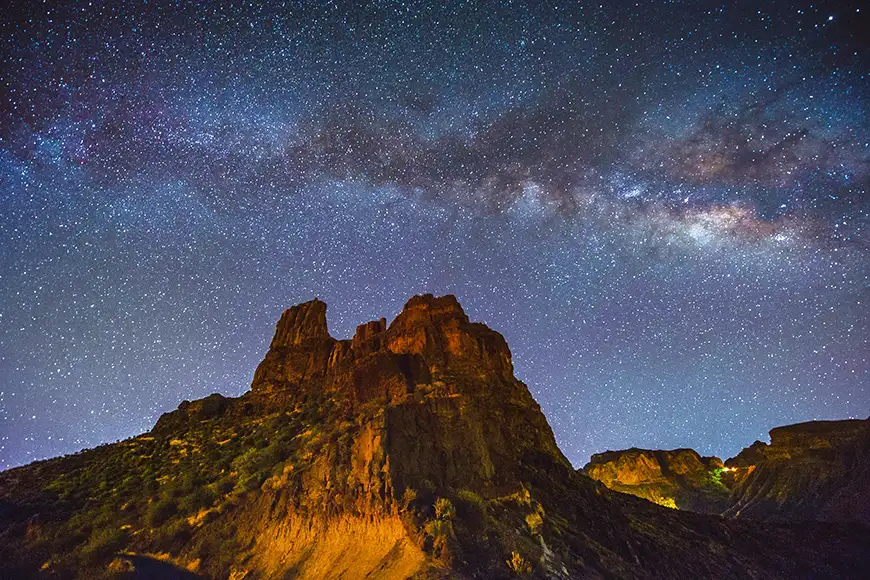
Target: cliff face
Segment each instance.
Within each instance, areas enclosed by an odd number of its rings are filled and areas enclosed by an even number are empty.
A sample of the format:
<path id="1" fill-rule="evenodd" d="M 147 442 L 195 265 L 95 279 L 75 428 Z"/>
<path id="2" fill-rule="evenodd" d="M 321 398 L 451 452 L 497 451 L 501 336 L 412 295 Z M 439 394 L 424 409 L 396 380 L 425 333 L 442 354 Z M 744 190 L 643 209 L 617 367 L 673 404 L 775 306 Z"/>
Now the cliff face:
<path id="1" fill-rule="evenodd" d="M 722 484 L 721 477 L 724 467 L 721 459 L 714 457 L 702 457 L 692 449 L 679 449 L 670 451 L 633 449 L 623 451 L 611 451 L 594 455 L 582 471 L 586 475 L 604 484 L 610 489 L 638 496 L 663 506 L 702 513 L 719 513 L 728 507 L 728 489 Z"/>
<path id="2" fill-rule="evenodd" d="M 870 420 L 846 420 L 842 421 L 820 421 L 775 428 L 770 431 L 771 445 L 757 442 L 724 464 L 729 470 L 726 482 L 732 490 L 729 507 L 724 513 L 728 516 L 753 519 L 788 520 L 854 521 L 870 524 Z"/>
<path id="3" fill-rule="evenodd" d="M 500 334 L 470 321 L 454 298 L 426 296 L 413 297 L 392 324 L 382 319 L 360 325 L 351 340 L 335 340 L 326 329 L 326 305 L 316 300 L 285 311 L 248 394 L 233 400 L 216 394 L 163 415 L 151 432 L 127 441 L 0 473 L 0 569 L 9 577 L 157 577 L 184 571 L 209 578 L 619 578 L 752 577 L 781 578 L 858 576 L 869 564 L 870 531 L 828 526 L 759 525 L 669 510 L 610 490 L 573 470 L 558 449 L 549 426 L 525 385 L 513 376 L 510 351 Z M 690 479 L 715 461 L 682 451 L 635 460 L 645 468 L 642 481 L 660 484 L 674 478 Z"/>
<path id="4" fill-rule="evenodd" d="M 348 418 L 366 417 L 371 428 L 379 431 L 384 456 L 399 455 L 404 463 L 392 466 L 390 485 L 397 484 L 400 497 L 409 481 L 426 480 L 437 487 L 475 486 L 485 488 L 516 484 L 516 465 L 526 451 L 548 454 L 549 460 L 568 467 L 539 408 L 524 384 L 514 378 L 510 351 L 502 336 L 483 325 L 471 323 L 454 296 L 436 298 L 429 295 L 412 298 L 388 328 L 384 319 L 360 325 L 351 341 L 337 341 L 326 334 L 325 305 L 317 300 L 287 310 L 278 324 L 272 346 L 255 373 L 251 396 L 266 395 L 283 407 L 313 397 L 329 397 Z M 289 342 L 280 337 L 308 336 L 306 340 Z"/>
<path id="5" fill-rule="evenodd" d="M 808 520 L 870 523 L 870 421 L 847 420 L 812 422 L 775 428 L 770 431 L 771 445 L 757 441 L 723 464 L 718 458 L 702 458 L 693 450 L 653 451 L 634 449 L 596 454 L 582 472 L 614 490 L 634 495 L 664 505 L 694 512 L 723 514 L 728 517 L 775 521 L 791 521 Z"/>

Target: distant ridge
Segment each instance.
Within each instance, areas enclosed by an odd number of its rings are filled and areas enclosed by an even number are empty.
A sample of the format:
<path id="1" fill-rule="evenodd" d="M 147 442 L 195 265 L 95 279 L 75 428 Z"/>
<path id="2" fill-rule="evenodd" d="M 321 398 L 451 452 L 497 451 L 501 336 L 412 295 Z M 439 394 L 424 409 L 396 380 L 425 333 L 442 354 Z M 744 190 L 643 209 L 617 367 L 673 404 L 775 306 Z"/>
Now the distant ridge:
<path id="1" fill-rule="evenodd" d="M 729 517 L 770 521 L 803 521 L 807 520 L 870 523 L 870 419 L 864 420 L 815 421 L 773 428 L 770 432 L 771 444 L 756 442 L 725 462 L 716 457 L 702 458 L 692 449 L 661 451 L 633 449 L 596 454 L 581 472 L 613 489 L 676 508 L 703 513 L 722 514 Z"/>

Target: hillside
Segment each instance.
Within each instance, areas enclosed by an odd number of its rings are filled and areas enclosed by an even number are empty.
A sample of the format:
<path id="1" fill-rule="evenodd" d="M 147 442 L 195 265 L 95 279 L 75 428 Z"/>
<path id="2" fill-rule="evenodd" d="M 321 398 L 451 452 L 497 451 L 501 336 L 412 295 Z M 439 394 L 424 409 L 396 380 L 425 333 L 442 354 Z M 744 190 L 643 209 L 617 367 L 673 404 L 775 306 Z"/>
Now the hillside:
<path id="1" fill-rule="evenodd" d="M 558 448 L 546 420 L 524 384 L 514 377 L 510 351 L 502 336 L 483 325 L 470 322 L 454 297 L 415 296 L 389 325 L 383 319 L 360 325 L 351 340 L 336 340 L 327 333 L 325 304 L 316 300 L 288 309 L 282 316 L 267 354 L 257 370 L 249 393 L 234 399 L 213 395 L 162 416 L 150 433 L 66 457 L 36 463 L 0 474 L 0 570 L 9 578 L 193 577 L 220 578 L 666 578 L 859 578 L 870 564 L 870 530 L 861 526 L 833 524 L 763 524 L 681 512 L 612 491 L 572 469 Z"/>

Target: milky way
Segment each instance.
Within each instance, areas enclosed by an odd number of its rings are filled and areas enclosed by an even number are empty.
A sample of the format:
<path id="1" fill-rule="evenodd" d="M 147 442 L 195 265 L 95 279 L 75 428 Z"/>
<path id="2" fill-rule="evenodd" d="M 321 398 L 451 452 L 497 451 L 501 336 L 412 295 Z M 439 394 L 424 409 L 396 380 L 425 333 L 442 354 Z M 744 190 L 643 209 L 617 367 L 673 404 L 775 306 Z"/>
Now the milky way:
<path id="1" fill-rule="evenodd" d="M 604 449 L 690 447 L 728 457 L 775 426 L 806 420 L 867 416 L 870 411 L 870 58 L 868 8 L 855 4 L 665 2 L 540 6 L 538 2 L 202 4 L 158 2 L 14 5 L 2 16 L 0 111 L 0 468 L 140 434 L 183 399 L 245 392 L 283 308 L 316 297 L 326 300 L 332 336 L 348 339 L 357 323 L 398 313 L 410 295 L 455 293 L 470 316 L 506 335 L 518 374 L 541 404 L 564 452 L 577 466 Z"/>

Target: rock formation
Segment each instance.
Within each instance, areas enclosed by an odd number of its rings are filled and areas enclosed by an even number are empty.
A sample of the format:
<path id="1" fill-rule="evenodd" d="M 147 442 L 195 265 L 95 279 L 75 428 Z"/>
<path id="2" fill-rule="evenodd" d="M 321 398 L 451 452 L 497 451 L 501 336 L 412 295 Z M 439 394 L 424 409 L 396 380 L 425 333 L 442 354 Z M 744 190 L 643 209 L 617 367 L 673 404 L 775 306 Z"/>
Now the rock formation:
<path id="1" fill-rule="evenodd" d="M 255 374 L 250 392 L 233 400 L 216 394 L 163 415 L 149 434 L 68 456 L 0 473 L 0 567 L 8 577 L 96 578 L 184 573 L 210 578 L 714 578 L 718 577 L 827 578 L 856 577 L 870 566 L 870 530 L 831 525 L 760 524 L 685 513 L 614 492 L 572 469 L 558 448 L 546 420 L 524 384 L 514 377 L 510 350 L 500 334 L 469 320 L 454 297 L 414 296 L 389 326 L 384 319 L 361 324 L 351 340 L 335 340 L 326 329 L 326 304 L 316 300 L 287 310 L 282 316 L 269 349 Z M 685 452 L 649 463 L 651 477 L 691 477 L 701 459 Z"/>
<path id="2" fill-rule="evenodd" d="M 771 444 L 757 442 L 724 464 L 730 470 L 723 479 L 732 490 L 729 507 L 723 514 L 734 517 L 769 520 L 857 521 L 870 525 L 870 419 L 864 420 L 818 421 L 774 428 L 770 432 Z"/>
<path id="3" fill-rule="evenodd" d="M 634 495 L 660 504 L 696 512 L 722 514 L 728 517 L 775 521 L 799 521 L 808 520 L 870 523 L 870 420 L 813 421 L 770 430 L 770 445 L 757 441 L 723 464 L 718 458 L 701 458 L 694 450 L 654 451 L 633 449 L 596 454 L 582 472 L 614 490 Z"/>
<path id="4" fill-rule="evenodd" d="M 723 462 L 717 457 L 703 457 L 691 449 L 679 449 L 667 451 L 632 448 L 624 451 L 610 451 L 593 455 L 590 462 L 581 470 L 584 474 L 604 484 L 610 489 L 638 496 L 663 506 L 702 513 L 720 513 L 728 507 L 729 490 L 722 484 Z"/>

